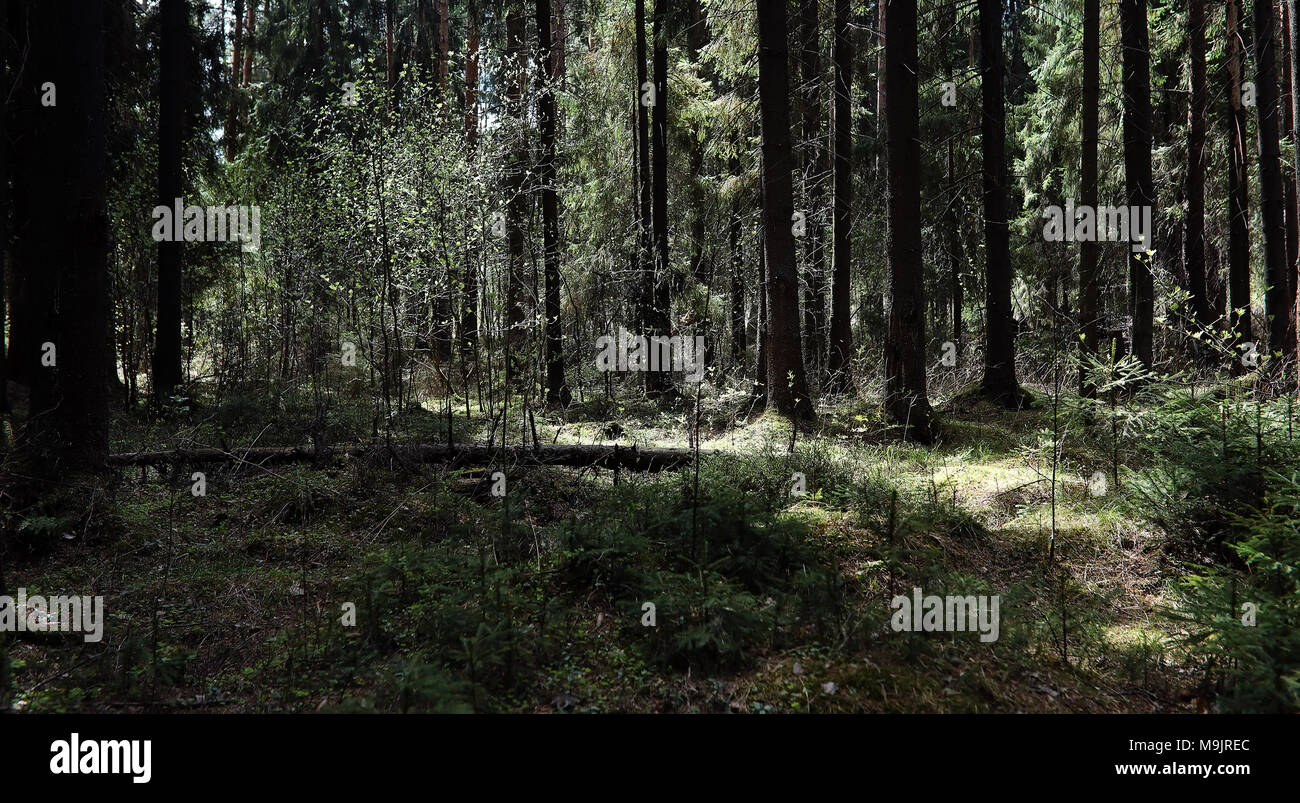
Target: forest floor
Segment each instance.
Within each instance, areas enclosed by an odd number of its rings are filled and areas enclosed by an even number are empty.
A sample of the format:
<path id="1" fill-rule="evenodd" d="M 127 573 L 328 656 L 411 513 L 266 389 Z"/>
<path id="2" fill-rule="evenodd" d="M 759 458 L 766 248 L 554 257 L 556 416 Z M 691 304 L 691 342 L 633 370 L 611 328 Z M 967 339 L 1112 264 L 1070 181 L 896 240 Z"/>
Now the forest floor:
<path id="1" fill-rule="evenodd" d="M 34 593 L 104 594 L 107 625 L 101 643 L 85 643 L 79 634 L 28 634 L 11 648 L 17 704 L 28 711 L 1107 712 L 1197 711 L 1199 672 L 1179 649 L 1177 624 L 1162 614 L 1182 568 L 1117 476 L 1100 423 L 1070 430 L 1053 473 L 1053 409 L 1040 388 L 1034 409 L 1008 412 L 960 395 L 940 404 L 944 440 L 929 449 L 900 442 L 868 400 L 820 408 L 818 424 L 792 438 L 787 422 L 753 413 L 743 390 L 711 394 L 700 410 L 701 447 L 718 453 L 684 470 L 645 474 L 584 468 L 500 466 L 510 482 L 505 500 L 492 496 L 488 469 L 395 468 L 376 458 L 313 466 L 207 466 L 205 496 L 193 495 L 190 466 L 164 478 L 155 469 L 127 468 L 78 497 L 82 516 L 31 516 L 24 524 L 28 548 L 9 572 L 9 585 Z M 271 409 L 238 400 L 207 409 L 198 402 L 166 421 L 121 416 L 114 452 L 200 444 L 287 445 L 309 442 L 309 403 L 287 400 Z M 587 398 L 564 413 L 536 412 L 540 442 L 685 446 L 695 408 L 688 398 L 662 409 L 631 394 Z M 895 633 L 889 600 L 916 587 L 930 593 L 1000 595 L 998 640 L 982 642 L 978 633 Z M 393 417 L 394 442 L 446 442 L 445 406 L 435 398 Z M 463 397 L 453 416 L 456 442 L 487 442 L 488 420 L 465 413 Z M 358 406 L 339 413 L 334 442 L 371 427 L 370 413 Z M 654 627 L 642 623 L 647 600 L 657 607 Z M 807 494 L 795 493 L 793 473 L 804 474 Z"/>

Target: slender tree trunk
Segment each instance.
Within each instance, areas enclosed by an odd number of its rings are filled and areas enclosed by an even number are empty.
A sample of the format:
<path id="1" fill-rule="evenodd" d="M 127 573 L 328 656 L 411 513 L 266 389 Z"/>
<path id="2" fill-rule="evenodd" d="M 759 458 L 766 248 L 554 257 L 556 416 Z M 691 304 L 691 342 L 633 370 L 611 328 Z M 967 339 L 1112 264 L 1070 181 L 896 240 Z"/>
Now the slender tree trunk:
<path id="1" fill-rule="evenodd" d="M 244 0 L 234 0 L 233 19 L 233 50 L 231 76 L 231 91 L 223 136 L 226 161 L 232 160 L 235 152 L 238 100 L 238 93 L 233 90 L 241 84 L 243 54 L 242 54 L 244 18 Z"/>
<path id="2" fill-rule="evenodd" d="M 505 181 L 507 201 L 506 228 L 508 259 L 506 318 L 509 355 L 507 361 L 507 383 L 512 386 L 520 382 L 520 372 L 526 353 L 527 335 L 524 290 L 525 284 L 524 265 L 526 201 L 524 184 L 528 149 L 524 132 L 525 120 L 524 96 L 526 79 L 526 69 L 524 45 L 525 20 L 518 0 L 513 0 L 506 11 L 506 58 L 503 67 L 507 93 L 507 113 L 517 127 Z"/>
<path id="3" fill-rule="evenodd" d="M 439 72 L 438 77 L 440 94 L 445 94 L 447 90 L 447 83 L 449 68 L 450 10 L 448 0 L 440 0 L 439 19 Z"/>
<path id="4" fill-rule="evenodd" d="M 980 392 L 1007 407 L 1020 407 L 1025 397 L 1018 384 L 1015 361 L 1015 333 L 1011 296 L 1012 270 L 1009 246 L 1007 160 L 1005 145 L 1004 63 L 1002 41 L 1002 5 L 1000 0 L 977 0 L 981 47 L 982 120 L 983 196 L 986 249 L 986 333 L 985 366 Z"/>
<path id="5" fill-rule="evenodd" d="M 559 230 L 559 203 L 556 182 L 556 107 L 554 87 L 558 79 L 556 57 L 552 40 L 550 0 L 536 0 L 536 24 L 539 44 L 537 56 L 541 87 L 538 97 L 538 123 L 541 152 L 539 170 L 543 224 L 543 256 L 545 287 L 545 335 L 546 403 L 568 406 L 572 396 L 565 380 L 561 312 Z"/>
<path id="6" fill-rule="evenodd" d="M 952 341 L 959 351 L 963 340 L 963 330 L 962 315 L 964 298 L 961 275 L 965 260 L 959 212 L 961 199 L 961 191 L 955 173 L 954 145 L 953 138 L 949 137 L 947 145 L 946 172 L 946 182 L 948 189 L 953 195 L 945 211 L 946 227 L 948 231 L 948 241 L 949 274 L 951 293 L 950 303 L 951 307 Z"/>
<path id="7" fill-rule="evenodd" d="M 802 74 L 805 195 L 807 203 L 804 263 L 806 280 L 802 283 L 804 308 L 803 316 L 805 364 L 811 376 L 817 376 L 824 347 L 823 332 L 825 325 L 824 268 L 824 227 L 822 223 L 822 181 L 828 169 L 825 159 L 827 151 L 822 135 L 822 101 L 823 85 L 821 69 L 819 7 L 817 0 L 806 0 L 800 6 L 801 70 Z"/>
<path id="8" fill-rule="evenodd" d="M 1155 210 L 1155 197 L 1152 173 L 1152 113 L 1150 93 L 1149 47 L 1146 0 L 1120 0 L 1121 40 L 1123 52 L 1122 66 L 1123 104 L 1123 130 L 1127 202 L 1130 207 L 1149 207 Z M 1154 292 L 1150 253 L 1130 251 L 1128 255 L 1130 292 L 1129 310 L 1132 321 L 1132 352 L 1148 370 L 1153 366 Z"/>
<path id="9" fill-rule="evenodd" d="M 386 89 L 392 90 L 396 82 L 396 59 L 394 38 L 395 18 L 396 12 L 395 8 L 396 0 L 385 0 L 384 9 L 385 30 L 384 32 Z"/>
<path id="10" fill-rule="evenodd" d="M 1286 305 L 1292 311 L 1287 317 L 1287 328 L 1286 339 L 1293 353 L 1297 336 L 1296 320 L 1297 262 L 1300 245 L 1300 199 L 1297 195 L 1297 177 L 1294 161 L 1281 161 L 1285 211 L 1286 245 Z M 1281 3 L 1282 21 L 1281 35 L 1283 75 L 1281 105 L 1282 118 L 1279 138 L 1291 138 L 1293 152 L 1295 145 L 1293 133 L 1295 127 L 1294 106 L 1294 83 L 1295 79 L 1292 29 L 1295 24 L 1291 14 L 1294 0 L 1285 0 Z"/>
<path id="11" fill-rule="evenodd" d="M 635 0 L 635 17 L 637 60 L 637 87 L 635 92 L 636 112 L 636 134 L 638 191 L 637 195 L 638 237 L 638 263 L 642 273 L 640 285 L 640 325 L 643 335 L 648 331 L 655 319 L 655 261 L 651 218 L 652 196 L 649 137 L 649 104 L 655 102 L 654 96 L 657 91 L 652 83 L 648 86 L 648 73 L 645 0 Z"/>
<path id="12" fill-rule="evenodd" d="M 790 99 L 788 81 L 788 36 L 785 3 L 781 0 L 758 0 L 759 95 L 762 136 L 762 177 L 764 236 L 767 274 L 767 394 L 769 406 L 786 417 L 811 418 L 813 414 L 802 360 L 796 268 L 792 228 L 793 206 L 793 156 L 790 135 Z"/>
<path id="13" fill-rule="evenodd" d="M 888 0 L 876 0 L 877 12 L 877 32 L 878 42 L 877 69 L 876 114 L 876 131 L 878 143 L 883 143 L 886 136 L 887 95 L 886 90 L 886 48 L 887 42 Z M 878 175 L 881 149 L 876 151 L 876 170 Z"/>
<path id="14" fill-rule="evenodd" d="M 565 0 L 556 0 L 552 39 L 556 46 L 556 73 L 559 77 L 560 82 L 563 86 L 567 78 L 566 66 L 566 58 L 568 31 L 566 26 L 565 5 Z"/>
<path id="15" fill-rule="evenodd" d="M 732 197 L 729 227 L 729 243 L 731 275 L 730 298 L 730 321 L 732 361 L 737 366 L 742 365 L 747 347 L 745 325 L 744 298 L 744 264 L 742 242 L 743 225 L 740 194 L 739 190 Z M 739 173 L 739 159 L 732 158 L 731 170 L 734 176 Z"/>
<path id="16" fill-rule="evenodd" d="M 1187 207 L 1184 246 L 1184 259 L 1195 320 L 1204 328 L 1215 322 L 1209 299 L 1205 259 L 1205 160 L 1207 87 L 1205 30 L 1207 22 L 1204 0 L 1189 0 L 1187 21 L 1189 42 L 1190 85 L 1187 150 L 1188 158 L 1185 188 Z"/>
<path id="17" fill-rule="evenodd" d="M 652 217 L 654 256 L 654 292 L 648 336 L 670 334 L 670 309 L 671 265 L 669 253 L 667 187 L 667 57 L 666 2 L 656 2 L 653 19 L 653 60 L 654 104 L 653 108 L 651 164 L 652 172 Z M 645 371 L 645 386 L 647 394 L 653 397 L 665 395 L 671 386 L 667 371 Z"/>
<path id="18" fill-rule="evenodd" d="M 158 205 L 171 208 L 184 193 L 182 154 L 184 135 L 184 86 L 186 66 L 189 60 L 188 7 L 186 0 L 160 0 L 161 30 L 159 96 L 159 134 Z M 155 402 L 162 402 L 172 395 L 181 382 L 181 353 L 182 239 L 174 236 L 173 241 L 158 242 L 158 313 L 153 368 Z M 179 235 L 182 221 L 173 220 L 173 235 Z"/>
<path id="19" fill-rule="evenodd" d="M 1231 323 L 1236 334 L 1235 346 L 1252 340 L 1251 304 L 1250 293 L 1249 176 L 1247 164 L 1246 112 L 1242 100 L 1241 82 L 1245 50 L 1242 35 L 1241 0 L 1228 0 L 1226 11 L 1226 30 L 1227 42 L 1226 69 L 1229 109 L 1227 132 L 1230 146 L 1229 193 L 1229 299 Z M 1242 373 L 1242 362 L 1234 356 L 1231 361 L 1233 373 Z"/>
<path id="20" fill-rule="evenodd" d="M 0 413 L 9 412 L 7 387 L 8 375 L 8 356 L 6 347 L 8 338 L 7 315 L 8 286 L 6 280 L 6 266 L 11 254 L 11 245 L 9 237 L 10 205 L 10 142 L 8 133 L 9 97 L 0 98 Z M 10 9 L 6 6 L 0 9 L 0 87 L 10 87 L 8 64 L 10 53 L 8 22 Z M 4 649 L 6 636 L 0 634 L 0 710 L 9 703 L 8 661 Z M 0 542 L 0 596 L 7 595 L 4 579 L 4 544 Z M 0 443 L 4 442 L 4 436 L 0 436 Z"/>
<path id="21" fill-rule="evenodd" d="M 851 236 L 853 199 L 851 86 L 854 55 L 850 28 L 851 0 L 835 0 L 834 62 L 835 78 L 832 126 L 834 155 L 833 266 L 831 297 L 830 339 L 827 356 L 828 391 L 845 393 L 852 385 L 848 369 L 853 350 L 850 316 Z"/>
<path id="22" fill-rule="evenodd" d="M 888 237 L 889 286 L 886 296 L 887 333 L 884 352 L 885 407 L 895 422 L 904 426 L 908 437 L 923 443 L 932 441 L 932 415 L 927 396 L 925 364 L 925 297 L 922 253 L 920 184 L 915 175 L 921 163 L 918 95 L 917 0 L 887 0 L 889 29 L 886 45 L 886 91 L 888 202 Z"/>
<path id="23" fill-rule="evenodd" d="M 259 0 L 246 0 L 247 6 L 247 23 L 243 45 L 244 59 L 242 81 L 242 86 L 246 87 L 250 85 L 253 61 L 256 10 Z"/>
<path id="24" fill-rule="evenodd" d="M 1300 334 L 1300 320 L 1295 316 L 1300 315 L 1300 90 L 1300 40 L 1300 21 L 1297 17 L 1297 0 L 1286 0 L 1288 12 L 1289 62 L 1291 78 L 1290 113 L 1290 124 L 1289 133 L 1292 138 L 1293 162 L 1291 166 L 1292 197 L 1297 199 L 1295 206 L 1295 226 L 1297 239 L 1296 252 L 1290 257 L 1289 276 L 1289 298 L 1294 313 L 1290 322 L 1293 338 Z"/>
<path id="25" fill-rule="evenodd" d="M 1266 317 L 1269 323 L 1269 351 L 1281 353 L 1284 364 L 1289 365 L 1295 358 L 1294 344 L 1287 338 L 1288 324 L 1293 311 L 1288 300 L 1289 274 L 1287 267 L 1286 236 L 1279 136 L 1279 109 L 1277 63 L 1277 31 L 1275 7 L 1272 0 L 1254 0 L 1254 34 L 1256 65 L 1256 95 L 1258 110 L 1258 134 L 1260 153 L 1261 214 L 1264 225 L 1266 291 L 1265 296 Z"/>
<path id="26" fill-rule="evenodd" d="M 692 136 L 689 155 L 691 218 L 691 255 L 690 266 L 691 274 L 700 285 L 706 285 L 708 278 L 705 274 L 706 214 L 703 181 L 705 151 L 703 138 Z M 690 20 L 686 38 L 689 61 L 699 64 L 701 50 L 707 43 L 708 29 L 699 0 L 690 0 L 689 6 Z"/>
<path id="27" fill-rule="evenodd" d="M 478 132 L 478 114 L 479 25 L 477 0 L 470 0 L 466 12 L 467 29 L 465 79 L 465 111 L 464 132 L 470 164 L 475 161 Z M 464 280 L 463 303 L 460 325 L 460 339 L 463 358 L 467 361 L 476 353 L 478 337 L 478 291 L 476 250 L 472 241 L 468 239 L 464 259 Z"/>
<path id="28" fill-rule="evenodd" d="M 758 407 L 765 407 L 767 402 L 769 329 L 768 300 L 768 277 L 765 240 L 765 223 L 759 226 L 758 256 L 759 266 L 759 311 L 756 332 L 756 378 L 753 396 Z"/>

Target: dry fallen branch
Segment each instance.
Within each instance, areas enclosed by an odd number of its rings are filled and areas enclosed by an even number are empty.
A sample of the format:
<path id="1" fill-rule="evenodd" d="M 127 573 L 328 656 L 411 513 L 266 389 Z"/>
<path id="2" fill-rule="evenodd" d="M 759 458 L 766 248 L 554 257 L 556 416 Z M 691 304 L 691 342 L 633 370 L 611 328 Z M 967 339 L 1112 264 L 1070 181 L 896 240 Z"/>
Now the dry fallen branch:
<path id="1" fill-rule="evenodd" d="M 609 468 L 618 467 L 634 471 L 658 471 L 684 466 L 693 460 L 694 450 L 674 448 L 648 448 L 596 445 L 540 445 L 533 448 L 468 445 L 377 445 L 341 446 L 329 449 L 323 456 L 323 461 L 391 455 L 416 463 L 448 463 L 460 465 L 484 465 L 504 463 L 528 465 L 593 466 Z M 316 462 L 316 449 L 300 447 L 255 447 L 235 453 L 217 448 L 188 449 L 114 454 L 109 456 L 108 465 L 121 466 L 245 462 L 259 465 L 294 462 Z M 715 452 L 702 450 L 699 455 L 707 456 Z"/>

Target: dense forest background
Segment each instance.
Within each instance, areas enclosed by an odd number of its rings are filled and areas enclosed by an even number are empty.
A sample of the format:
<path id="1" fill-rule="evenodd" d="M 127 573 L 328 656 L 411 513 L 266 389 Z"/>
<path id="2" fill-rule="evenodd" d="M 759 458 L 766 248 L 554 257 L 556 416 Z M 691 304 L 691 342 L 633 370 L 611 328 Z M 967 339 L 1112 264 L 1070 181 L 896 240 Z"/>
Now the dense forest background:
<path id="1" fill-rule="evenodd" d="M 0 632 L 0 703 L 20 710 L 669 711 L 1293 711 L 1300 708 L 1300 445 L 1296 444 L 1300 27 L 1294 1 L 718 0 L 6 0 L 1 18 L 0 239 L 3 243 L 0 592 L 104 594 L 109 616 L 103 643 Z M 1000 638 L 891 631 L 889 600 L 914 589 L 1002 596 Z M 612 367 L 601 353 L 619 334 L 702 342 L 700 373 Z"/>

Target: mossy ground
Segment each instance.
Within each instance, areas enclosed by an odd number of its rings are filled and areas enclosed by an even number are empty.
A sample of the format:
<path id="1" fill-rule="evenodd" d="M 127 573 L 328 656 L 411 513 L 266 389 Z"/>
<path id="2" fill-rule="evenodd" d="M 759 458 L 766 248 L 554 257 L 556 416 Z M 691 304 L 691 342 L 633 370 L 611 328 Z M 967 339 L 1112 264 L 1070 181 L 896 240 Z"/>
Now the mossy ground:
<path id="1" fill-rule="evenodd" d="M 108 620 L 104 640 L 19 640 L 11 648 L 17 704 L 27 711 L 220 710 L 224 711 L 791 712 L 1134 712 L 1196 710 L 1192 674 L 1160 609 L 1178 568 L 1164 557 L 1163 534 L 1145 522 L 1122 485 L 1095 496 L 1087 484 L 1094 471 L 1113 472 L 1105 437 L 1074 423 L 1064 438 L 1052 494 L 1052 406 L 1009 412 L 959 396 L 940 406 L 944 441 L 930 449 L 900 442 L 868 400 L 821 407 L 817 424 L 792 436 L 788 423 L 754 411 L 742 389 L 711 390 L 699 412 L 701 448 L 725 453 L 702 462 L 701 483 L 730 484 L 773 508 L 767 527 L 797 525 L 813 561 L 840 579 L 835 613 L 780 621 L 779 636 L 740 638 L 735 661 L 660 660 L 642 633 L 636 603 L 607 588 L 574 589 L 563 580 L 574 564 L 565 533 L 579 522 L 639 515 L 610 508 L 612 474 L 594 469 L 510 469 L 510 512 L 487 492 L 485 472 L 431 466 L 414 473 L 375 464 L 209 467 L 206 496 L 192 496 L 188 469 L 170 477 L 139 468 L 123 470 L 89 496 L 94 509 L 51 527 L 10 569 L 9 585 L 38 592 L 104 594 Z M 568 412 L 534 411 L 541 442 L 685 446 L 696 413 L 691 399 L 655 406 L 629 391 L 587 397 Z M 114 436 L 115 452 L 193 443 L 303 443 L 306 430 L 291 400 L 278 410 L 187 410 L 168 420 L 126 419 Z M 915 585 L 1002 595 L 1000 638 L 985 644 L 972 633 L 910 634 L 890 630 L 888 600 Z M 620 475 L 621 488 L 646 507 L 670 506 L 694 493 L 692 471 L 657 475 Z M 444 441 L 446 403 L 433 398 L 394 419 L 395 441 Z M 491 423 L 459 398 L 452 401 L 454 439 L 486 441 Z M 363 439 L 370 411 L 341 407 L 334 440 Z M 790 493 L 791 472 L 806 474 L 807 496 Z M 672 629 L 677 619 L 661 606 L 657 628 Z M 346 602 L 356 605 L 356 625 L 345 627 Z M 746 589 L 760 613 L 766 590 Z M 512 444 L 524 438 L 517 421 L 506 434 Z"/>

